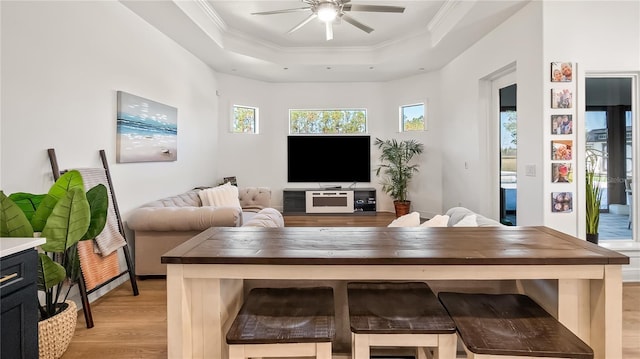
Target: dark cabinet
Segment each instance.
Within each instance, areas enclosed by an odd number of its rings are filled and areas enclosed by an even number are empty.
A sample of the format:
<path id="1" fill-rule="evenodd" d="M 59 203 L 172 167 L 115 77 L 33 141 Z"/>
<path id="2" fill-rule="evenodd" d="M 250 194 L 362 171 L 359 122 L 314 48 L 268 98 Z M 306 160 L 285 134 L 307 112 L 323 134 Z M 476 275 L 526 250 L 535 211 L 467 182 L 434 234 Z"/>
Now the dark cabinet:
<path id="1" fill-rule="evenodd" d="M 38 302 L 36 281 L 37 277 L 37 253 L 35 249 L 29 249 L 0 258 L 0 342 L 0 358 L 5 359 L 19 358 L 24 359 L 38 358 Z"/>

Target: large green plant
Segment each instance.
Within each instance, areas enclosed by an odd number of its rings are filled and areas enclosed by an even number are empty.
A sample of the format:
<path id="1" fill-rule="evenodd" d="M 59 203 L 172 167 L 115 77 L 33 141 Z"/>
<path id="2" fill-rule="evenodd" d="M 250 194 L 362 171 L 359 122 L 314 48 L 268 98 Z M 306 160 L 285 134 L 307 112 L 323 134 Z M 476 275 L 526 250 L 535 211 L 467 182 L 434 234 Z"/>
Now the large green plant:
<path id="1" fill-rule="evenodd" d="M 602 157 L 600 152 L 596 150 L 591 149 L 586 152 L 586 175 L 585 179 L 586 187 L 586 234 L 598 234 L 599 221 L 601 200 L 602 196 L 602 191 L 597 180 L 597 170 L 599 162 Z"/>
<path id="2" fill-rule="evenodd" d="M 409 140 L 397 141 L 396 139 L 384 140 L 376 138 L 374 145 L 381 151 L 379 159 L 381 163 L 376 170 L 377 177 L 382 173 L 382 190 L 391 196 L 395 201 L 406 202 L 408 193 L 408 185 L 415 172 L 418 172 L 419 164 L 409 164 L 416 155 L 420 155 L 424 150 L 424 145 L 414 140 Z"/>
<path id="3" fill-rule="evenodd" d="M 106 223 L 108 203 L 108 195 L 105 185 L 99 184 L 85 192 L 82 176 L 78 171 L 74 170 L 65 173 L 54 183 L 47 194 L 14 193 L 8 197 L 0 190 L 0 237 L 33 237 L 34 232 L 41 232 L 41 236 L 46 238 L 46 242 L 40 246 L 38 276 L 38 289 L 44 293 L 44 298 L 39 304 L 41 320 L 51 317 L 63 309 L 61 305 L 67 298 L 71 289 L 78 281 L 80 274 L 80 266 L 77 248 L 77 243 L 82 240 L 93 239 L 102 231 Z"/>

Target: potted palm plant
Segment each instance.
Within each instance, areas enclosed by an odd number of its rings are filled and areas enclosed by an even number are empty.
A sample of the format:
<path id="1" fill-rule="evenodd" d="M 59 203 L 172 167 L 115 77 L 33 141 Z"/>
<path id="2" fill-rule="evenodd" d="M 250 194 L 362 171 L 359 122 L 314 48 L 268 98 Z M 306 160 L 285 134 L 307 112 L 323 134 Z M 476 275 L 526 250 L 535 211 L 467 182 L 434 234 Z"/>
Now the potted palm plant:
<path id="1" fill-rule="evenodd" d="M 586 163 L 586 175 L 585 179 L 586 187 L 586 239 L 590 242 L 597 244 L 599 235 L 598 231 L 602 191 L 597 180 L 597 170 L 599 161 L 602 156 L 598 153 L 599 151 L 591 149 L 592 150 L 587 150 Z"/>
<path id="2" fill-rule="evenodd" d="M 380 176 L 382 172 L 382 190 L 391 196 L 394 200 L 394 204 L 396 217 L 409 213 L 411 203 L 408 199 L 408 185 L 415 172 L 418 172 L 419 165 L 411 162 L 414 157 L 423 153 L 424 149 L 424 145 L 415 140 L 409 140 L 397 141 L 396 139 L 384 140 L 376 138 L 374 145 L 381 151 L 379 159 L 381 163 L 376 170 L 376 175 Z"/>
<path id="3" fill-rule="evenodd" d="M 8 197 L 0 190 L 0 220 L 2 237 L 29 237 L 38 232 L 47 241 L 39 247 L 38 289 L 41 293 L 39 303 L 39 344 L 40 358 L 60 358 L 70 342 L 76 325 L 77 315 L 75 303 L 67 298 L 71 289 L 80 279 L 80 265 L 77 248 L 77 244 L 80 240 L 93 239 L 102 231 L 106 223 L 108 203 L 108 194 L 105 186 L 100 184 L 85 192 L 82 177 L 78 171 L 73 170 L 65 173 L 54 183 L 47 194 L 14 193 Z"/>

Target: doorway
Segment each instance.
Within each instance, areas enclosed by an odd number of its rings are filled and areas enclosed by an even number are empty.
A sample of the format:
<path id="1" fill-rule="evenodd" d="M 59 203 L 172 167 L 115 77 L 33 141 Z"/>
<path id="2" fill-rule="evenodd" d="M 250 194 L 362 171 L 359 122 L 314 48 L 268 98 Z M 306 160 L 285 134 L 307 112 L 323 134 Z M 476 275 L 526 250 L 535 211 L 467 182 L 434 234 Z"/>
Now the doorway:
<path id="1" fill-rule="evenodd" d="M 629 240 L 633 238 L 632 231 L 633 208 L 632 204 L 634 142 L 633 137 L 634 127 L 632 111 L 632 94 L 633 82 L 631 77 L 587 77 L 585 83 L 585 152 L 599 157 L 596 170 L 596 177 L 603 194 L 600 209 L 599 240 Z"/>
<path id="2" fill-rule="evenodd" d="M 511 84 L 507 86 L 499 88 L 498 92 L 499 96 L 499 128 L 500 150 L 499 154 L 500 174 L 500 222 L 506 225 L 517 225 L 517 84 Z"/>

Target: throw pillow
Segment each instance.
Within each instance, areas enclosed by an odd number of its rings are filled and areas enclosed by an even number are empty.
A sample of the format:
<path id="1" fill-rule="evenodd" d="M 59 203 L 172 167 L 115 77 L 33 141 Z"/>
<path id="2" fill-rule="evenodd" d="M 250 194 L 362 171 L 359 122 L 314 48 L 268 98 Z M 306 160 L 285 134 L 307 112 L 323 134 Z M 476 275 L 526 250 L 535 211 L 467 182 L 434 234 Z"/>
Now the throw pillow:
<path id="1" fill-rule="evenodd" d="M 454 227 L 476 227 L 478 226 L 476 217 L 478 215 L 474 214 L 472 215 L 468 215 L 464 217 L 464 218 L 454 225 Z"/>
<path id="2" fill-rule="evenodd" d="M 388 226 L 389 227 L 415 227 L 420 225 L 420 216 L 418 212 L 414 212 L 407 214 L 397 218 L 391 222 Z"/>
<path id="3" fill-rule="evenodd" d="M 419 226 L 423 227 L 447 227 L 448 222 L 449 220 L 449 216 L 447 215 L 437 215 L 430 219 L 430 220 L 426 221 Z"/>
<path id="4" fill-rule="evenodd" d="M 228 183 L 212 188 L 208 188 L 200 191 L 198 194 L 202 202 L 203 206 L 222 207 L 234 207 L 241 208 L 239 200 L 239 195 L 238 188 Z"/>

